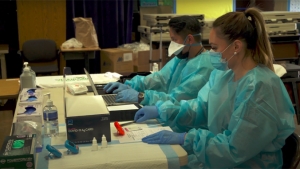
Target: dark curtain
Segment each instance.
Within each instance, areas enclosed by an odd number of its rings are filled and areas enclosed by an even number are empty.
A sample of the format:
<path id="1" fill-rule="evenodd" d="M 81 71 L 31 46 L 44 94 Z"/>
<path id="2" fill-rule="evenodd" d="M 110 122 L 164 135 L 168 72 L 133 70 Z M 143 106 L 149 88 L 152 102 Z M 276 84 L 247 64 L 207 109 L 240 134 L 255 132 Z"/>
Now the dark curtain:
<path id="1" fill-rule="evenodd" d="M 9 47 L 9 53 L 5 55 L 6 60 L 7 78 L 14 78 L 19 77 L 22 72 L 22 65 L 23 63 L 20 55 L 17 53 L 19 49 L 19 39 L 18 32 L 17 13 L 17 9 L 16 0 L 0 0 L 0 44 L 7 44 Z"/>
<path id="2" fill-rule="evenodd" d="M 92 17 L 93 21 L 97 34 L 100 48 L 114 48 L 120 45 L 131 42 L 132 23 L 133 13 L 133 0 L 68 0 L 66 5 L 67 9 L 67 28 L 67 40 L 75 36 L 73 18 L 76 17 Z M 96 73 L 100 72 L 100 60 L 99 53 L 97 51 L 95 61 L 90 60 L 90 73 Z M 82 61 L 73 61 L 66 65 L 73 67 L 72 68 L 72 72 L 81 73 L 84 66 Z M 75 69 L 74 71 L 73 66 Z"/>

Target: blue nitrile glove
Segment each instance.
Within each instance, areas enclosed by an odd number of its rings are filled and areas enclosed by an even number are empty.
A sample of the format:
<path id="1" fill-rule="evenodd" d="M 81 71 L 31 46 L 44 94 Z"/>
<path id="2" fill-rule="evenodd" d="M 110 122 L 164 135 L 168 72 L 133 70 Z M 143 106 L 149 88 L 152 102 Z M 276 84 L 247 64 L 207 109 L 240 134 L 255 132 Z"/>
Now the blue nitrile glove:
<path id="1" fill-rule="evenodd" d="M 126 85 L 119 82 L 111 82 L 109 83 L 103 88 L 106 93 L 113 93 L 115 94 L 123 90 L 127 89 L 131 88 L 130 87 Z"/>
<path id="2" fill-rule="evenodd" d="M 143 138 L 142 139 L 143 142 L 150 144 L 178 144 L 182 145 L 184 144 L 184 140 L 185 136 L 186 133 L 177 133 L 170 131 L 166 130 L 162 130 L 162 131 L 155 133 L 151 135 L 147 136 Z"/>
<path id="3" fill-rule="evenodd" d="M 153 119 L 158 117 L 159 115 L 158 116 L 158 111 L 156 106 L 144 106 L 144 107 L 137 111 L 134 117 L 134 121 L 137 123 L 139 123 L 145 121 L 149 119 Z"/>
<path id="4" fill-rule="evenodd" d="M 138 102 L 138 98 L 139 92 L 135 91 L 137 90 L 131 89 L 125 89 L 127 90 L 123 90 L 118 93 L 116 97 L 116 102 Z"/>

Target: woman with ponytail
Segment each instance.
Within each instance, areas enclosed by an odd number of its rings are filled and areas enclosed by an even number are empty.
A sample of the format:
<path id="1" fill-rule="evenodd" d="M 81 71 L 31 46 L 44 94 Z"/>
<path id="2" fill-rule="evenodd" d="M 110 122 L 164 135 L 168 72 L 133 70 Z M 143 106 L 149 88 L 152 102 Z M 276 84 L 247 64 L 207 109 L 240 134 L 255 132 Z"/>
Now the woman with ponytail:
<path id="1" fill-rule="evenodd" d="M 295 127 L 293 118 L 294 114 L 294 109 L 287 92 L 280 78 L 274 73 L 273 62 L 273 56 L 262 16 L 258 10 L 254 8 L 250 8 L 243 12 L 230 12 L 216 19 L 213 24 L 209 39 L 212 48 L 210 52 L 211 62 L 216 69 L 211 73 L 209 82 L 199 91 L 197 99 L 184 101 L 180 101 L 179 105 L 175 105 L 170 101 L 156 103 L 158 111 L 156 117 L 163 121 L 173 121 L 169 125 L 176 132 L 162 131 L 146 137 L 141 141 L 151 144 L 180 144 L 189 154 L 189 162 L 186 168 L 279 168 L 283 165 L 281 149 L 285 143 L 285 139 L 293 133 Z M 147 111 L 142 114 L 136 114 L 135 121 L 143 121 L 148 119 Z M 164 109 L 159 108 L 163 105 Z"/>

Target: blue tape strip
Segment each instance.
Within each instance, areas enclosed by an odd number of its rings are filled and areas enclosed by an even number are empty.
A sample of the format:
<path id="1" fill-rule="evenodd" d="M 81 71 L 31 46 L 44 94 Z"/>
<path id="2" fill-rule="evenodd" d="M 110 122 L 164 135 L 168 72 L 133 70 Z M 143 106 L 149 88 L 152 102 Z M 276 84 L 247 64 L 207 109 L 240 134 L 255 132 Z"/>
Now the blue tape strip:
<path id="1" fill-rule="evenodd" d="M 176 153 L 170 145 L 159 145 L 161 149 L 164 153 L 166 156 L 168 164 L 168 168 L 171 169 L 177 169 L 177 168 L 179 169 L 180 167 L 178 155 Z M 151 121 L 147 120 L 149 121 L 146 121 L 148 127 L 150 128 L 161 127 L 161 124 L 158 124 L 156 120 Z M 159 121 L 160 123 L 160 119 L 156 119 Z"/>
<path id="2" fill-rule="evenodd" d="M 176 0 L 173 0 L 173 13 L 176 14 L 177 10 L 176 12 L 177 8 Z"/>
<path id="3" fill-rule="evenodd" d="M 233 0 L 233 12 L 237 11 L 236 10 L 236 0 Z"/>
<path id="4" fill-rule="evenodd" d="M 179 169 L 180 167 L 178 155 L 176 153 L 170 145 L 159 145 L 162 150 L 166 156 L 167 157 L 168 167 L 170 169 Z"/>
<path id="5" fill-rule="evenodd" d="M 44 158 L 47 156 L 48 156 L 49 152 L 45 149 L 46 145 L 49 145 L 47 144 L 51 145 L 51 138 L 49 137 L 47 138 L 43 138 L 43 150 L 39 153 L 38 154 L 38 160 L 36 168 L 47 169 L 48 169 L 48 167 L 49 161 Z"/>

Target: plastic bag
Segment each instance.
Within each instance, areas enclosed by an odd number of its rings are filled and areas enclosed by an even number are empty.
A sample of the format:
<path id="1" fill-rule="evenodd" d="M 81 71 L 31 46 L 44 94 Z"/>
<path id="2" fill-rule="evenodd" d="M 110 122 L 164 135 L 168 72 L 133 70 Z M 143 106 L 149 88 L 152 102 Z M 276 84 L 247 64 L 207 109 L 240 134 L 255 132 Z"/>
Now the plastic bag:
<path id="1" fill-rule="evenodd" d="M 42 139 L 42 124 L 37 122 L 29 121 L 22 121 L 24 122 L 19 122 L 13 123 L 12 135 L 27 135 L 36 134 L 36 148 L 42 148 L 43 144 Z"/>
<path id="2" fill-rule="evenodd" d="M 73 18 L 73 19 L 75 26 L 75 35 L 76 39 L 82 42 L 83 46 L 87 48 L 92 47 L 96 47 L 100 46 L 98 44 L 97 34 L 93 23 L 92 18 L 85 18 L 79 17 L 77 18 Z"/>
<path id="3" fill-rule="evenodd" d="M 75 48 L 82 48 L 83 46 L 83 44 L 76 39 L 74 38 L 72 38 L 68 40 L 62 44 L 62 48 L 64 49 Z"/>
<path id="4" fill-rule="evenodd" d="M 148 44 L 144 43 L 134 42 L 136 43 L 124 44 L 118 47 L 119 48 L 124 48 L 132 50 L 133 52 L 144 51 L 150 50 L 150 46 Z"/>

